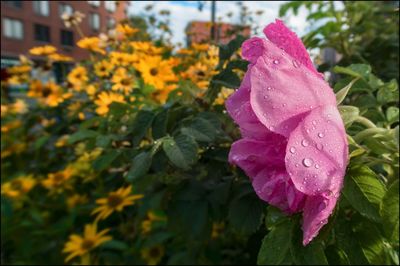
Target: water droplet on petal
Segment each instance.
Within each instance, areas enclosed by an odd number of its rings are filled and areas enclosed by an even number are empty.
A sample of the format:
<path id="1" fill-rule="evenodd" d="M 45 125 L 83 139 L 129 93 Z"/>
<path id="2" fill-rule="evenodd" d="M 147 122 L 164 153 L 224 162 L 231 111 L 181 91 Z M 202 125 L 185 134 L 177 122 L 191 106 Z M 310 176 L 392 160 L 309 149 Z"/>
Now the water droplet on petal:
<path id="1" fill-rule="evenodd" d="M 319 164 L 315 164 L 315 168 L 318 169 L 320 168 Z"/>
<path id="2" fill-rule="evenodd" d="M 268 96 L 266 95 L 263 96 L 264 99 L 268 99 Z"/>
<path id="3" fill-rule="evenodd" d="M 323 151 L 323 144 L 322 143 L 318 143 L 317 145 L 316 143 L 316 148 L 321 151 L 322 149 Z"/>
<path id="4" fill-rule="evenodd" d="M 313 119 L 312 123 L 314 126 L 318 123 L 314 120 Z"/>
<path id="5" fill-rule="evenodd" d="M 271 90 L 273 88 L 271 87 L 267 87 L 267 90 Z"/>
<path id="6" fill-rule="evenodd" d="M 297 60 L 293 60 L 292 62 L 294 67 L 298 68 L 300 66 L 300 62 Z"/>
<path id="7" fill-rule="evenodd" d="M 291 147 L 289 150 L 291 154 L 292 152 L 292 154 L 296 152 L 296 148 L 295 147 Z"/>
<path id="8" fill-rule="evenodd" d="M 311 167 L 313 165 L 314 161 L 310 158 L 304 158 L 302 162 L 305 167 Z"/>
<path id="9" fill-rule="evenodd" d="M 279 60 L 276 59 L 274 60 L 273 61 L 274 64 L 279 64 Z"/>
<path id="10" fill-rule="evenodd" d="M 295 167 L 298 167 L 300 165 L 297 163 L 296 162 Z"/>
<path id="11" fill-rule="evenodd" d="M 324 136 L 324 133 L 320 132 L 319 134 L 318 132 L 318 137 L 321 138 L 325 137 Z"/>
<path id="12" fill-rule="evenodd" d="M 309 146 L 309 142 L 308 141 L 304 139 L 304 141 L 303 139 L 301 143 L 303 147 L 305 147 Z"/>

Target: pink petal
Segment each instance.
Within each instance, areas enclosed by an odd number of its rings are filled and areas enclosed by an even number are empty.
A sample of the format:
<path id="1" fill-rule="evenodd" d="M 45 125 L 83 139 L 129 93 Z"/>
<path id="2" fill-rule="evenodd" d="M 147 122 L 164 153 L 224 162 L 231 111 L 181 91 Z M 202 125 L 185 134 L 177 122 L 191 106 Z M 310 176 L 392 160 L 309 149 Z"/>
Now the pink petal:
<path id="1" fill-rule="evenodd" d="M 258 196 L 263 200 L 274 206 L 279 208 L 288 214 L 291 214 L 299 211 L 303 208 L 306 197 L 304 194 L 296 190 L 288 175 L 285 170 L 275 170 L 265 169 L 257 174 L 252 183 L 255 190 Z"/>
<path id="2" fill-rule="evenodd" d="M 288 144 L 286 150 L 286 168 L 296 188 L 307 195 L 318 195 L 327 191 L 337 191 L 342 185 L 348 159 L 348 151 L 346 134 L 342 120 L 336 106 L 327 106 L 314 109 L 305 118 L 291 134 L 288 140 Z"/>
<path id="3" fill-rule="evenodd" d="M 303 212 L 303 223 L 302 227 L 303 231 L 303 246 L 307 245 L 319 232 L 319 231 L 328 221 L 329 217 L 333 211 L 339 196 L 339 189 L 333 192 L 324 193 L 321 195 L 313 196 L 309 196 L 306 201 Z"/>
<path id="4" fill-rule="evenodd" d="M 322 79 L 323 75 L 317 71 L 314 67 L 309 55 L 301 40 L 297 36 L 296 34 L 286 27 L 282 21 L 277 18 L 275 23 L 271 23 L 265 27 L 263 31 L 267 38 L 282 50 L 291 56 L 295 60 L 296 64 L 302 64 L 318 77 Z"/>
<path id="5" fill-rule="evenodd" d="M 242 45 L 242 57 L 246 60 L 252 63 L 254 63 L 257 61 L 258 57 L 263 55 L 264 51 L 264 44 L 265 40 L 261 38 L 257 37 L 252 37 L 244 42 Z"/>
<path id="6" fill-rule="evenodd" d="M 302 119 L 313 109 L 320 106 L 331 105 L 336 105 L 336 100 L 333 91 L 325 81 L 319 78 L 303 65 L 300 66 L 293 64 L 294 59 L 288 55 L 281 52 L 283 51 L 269 41 L 264 42 L 265 52 L 262 56 L 258 57 L 257 62 L 252 66 L 250 76 L 251 89 L 250 96 L 250 102 L 254 112 L 263 125 L 264 125 L 270 130 L 288 137 Z"/>
<path id="7" fill-rule="evenodd" d="M 242 139 L 233 143 L 229 154 L 229 163 L 237 165 L 251 178 L 254 178 L 261 170 L 268 169 L 285 169 L 285 164 L 284 160 L 285 156 L 286 139 L 279 135 L 271 133 L 270 137 L 264 141 L 248 139 Z"/>
<path id="8" fill-rule="evenodd" d="M 226 102 L 226 108 L 229 114 L 239 126 L 243 137 L 253 138 L 258 139 L 264 139 L 268 137 L 271 133 L 258 119 L 254 113 L 250 104 L 250 76 L 251 66 L 246 73 L 239 89 L 228 98 Z"/>

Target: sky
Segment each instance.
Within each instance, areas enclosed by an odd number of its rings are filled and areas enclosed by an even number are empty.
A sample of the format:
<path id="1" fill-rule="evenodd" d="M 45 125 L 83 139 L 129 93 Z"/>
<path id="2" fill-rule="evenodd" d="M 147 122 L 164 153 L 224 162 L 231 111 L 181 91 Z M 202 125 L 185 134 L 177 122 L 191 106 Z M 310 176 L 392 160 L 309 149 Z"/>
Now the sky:
<path id="1" fill-rule="evenodd" d="M 202 11 L 198 11 L 198 1 L 131 1 L 128 11 L 130 15 L 139 15 L 144 14 L 144 7 L 149 4 L 153 4 L 155 11 L 166 9 L 171 12 L 171 28 L 173 32 L 173 38 L 172 40 L 175 44 L 179 42 L 185 45 L 185 28 L 189 22 L 193 20 L 210 21 L 211 13 L 210 15 L 211 6 L 210 1 L 202 1 L 206 3 Z M 255 11 L 262 10 L 265 12 L 260 16 L 255 16 L 257 25 L 262 29 L 264 26 L 278 18 L 279 6 L 286 1 L 242 1 L 243 5 L 247 6 L 250 11 Z M 238 17 L 239 9 L 236 3 L 238 1 L 217 1 L 216 6 L 216 17 L 222 16 L 222 22 L 234 23 L 238 23 Z M 301 37 L 307 30 L 307 26 L 306 19 L 307 13 L 305 9 L 300 9 L 297 16 L 291 16 L 284 22 Z M 231 18 L 228 18 L 225 14 L 231 12 L 235 15 Z"/>

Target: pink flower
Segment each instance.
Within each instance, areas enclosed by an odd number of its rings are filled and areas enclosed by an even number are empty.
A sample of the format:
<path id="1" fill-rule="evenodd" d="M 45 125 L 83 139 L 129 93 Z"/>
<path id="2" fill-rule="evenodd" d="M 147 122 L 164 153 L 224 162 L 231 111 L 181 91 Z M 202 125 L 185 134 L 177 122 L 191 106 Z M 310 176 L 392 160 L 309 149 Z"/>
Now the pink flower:
<path id="1" fill-rule="evenodd" d="M 228 112 L 240 128 L 243 138 L 233 143 L 229 156 L 229 161 L 243 169 L 250 178 L 257 195 L 263 200 L 289 214 L 303 212 L 303 244 L 306 245 L 312 240 L 327 221 L 335 206 L 339 196 L 348 159 L 348 149 L 345 129 L 336 105 L 336 99 L 332 90 L 313 66 L 310 58 L 301 40 L 280 21 L 280 19 L 264 28 L 264 32 L 268 39 L 254 37 L 246 41 L 242 46 L 242 56 L 251 63 L 240 87 L 226 102 Z"/>

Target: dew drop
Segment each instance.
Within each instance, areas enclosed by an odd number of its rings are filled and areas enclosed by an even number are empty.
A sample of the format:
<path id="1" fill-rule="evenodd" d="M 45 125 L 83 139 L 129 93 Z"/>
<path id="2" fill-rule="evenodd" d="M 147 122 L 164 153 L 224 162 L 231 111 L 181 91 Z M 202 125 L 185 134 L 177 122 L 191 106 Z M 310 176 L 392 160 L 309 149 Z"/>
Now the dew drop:
<path id="1" fill-rule="evenodd" d="M 318 132 L 318 137 L 321 138 L 323 138 L 325 136 L 324 133 L 320 132 L 319 134 Z"/>
<path id="2" fill-rule="evenodd" d="M 313 160 L 310 158 L 304 158 L 302 162 L 305 167 L 311 167 L 313 164 Z"/>
<path id="3" fill-rule="evenodd" d="M 309 146 L 309 142 L 308 141 L 304 139 L 304 141 L 303 139 L 301 143 L 303 147 L 305 147 Z"/>
<path id="4" fill-rule="evenodd" d="M 268 96 L 266 95 L 263 96 L 264 99 L 268 99 Z"/>
<path id="5" fill-rule="evenodd" d="M 291 154 L 292 152 L 292 154 L 296 152 L 296 148 L 295 147 L 291 147 L 289 150 Z"/>
<path id="6" fill-rule="evenodd" d="M 301 65 L 300 64 L 299 61 L 295 60 L 292 61 L 294 67 L 297 68 Z"/>
<path id="7" fill-rule="evenodd" d="M 279 64 L 279 60 L 276 59 L 274 60 L 273 61 L 274 64 Z"/>
<path id="8" fill-rule="evenodd" d="M 271 90 L 273 88 L 271 87 L 267 87 L 267 90 Z"/>
<path id="9" fill-rule="evenodd" d="M 323 151 L 323 144 L 322 143 L 318 143 L 317 145 L 316 143 L 316 148 L 321 151 L 322 149 Z"/>
<path id="10" fill-rule="evenodd" d="M 318 169 L 320 168 L 320 165 L 319 164 L 315 164 L 315 168 Z"/>
<path id="11" fill-rule="evenodd" d="M 286 107 L 286 103 L 283 103 L 282 106 L 285 107 Z"/>
<path id="12" fill-rule="evenodd" d="M 313 119 L 312 123 L 314 126 L 318 123 L 314 120 Z"/>
<path id="13" fill-rule="evenodd" d="M 295 167 L 299 167 L 299 164 L 297 163 L 296 162 Z"/>

